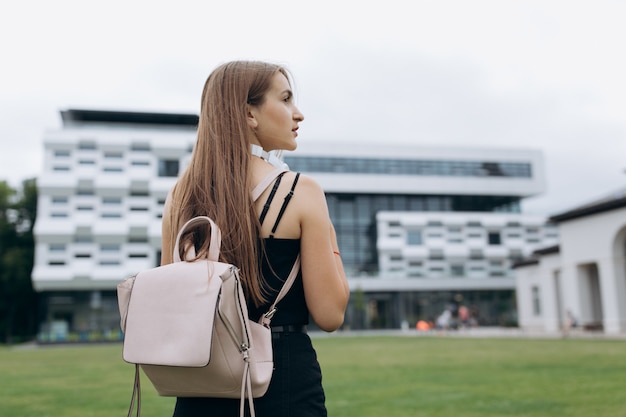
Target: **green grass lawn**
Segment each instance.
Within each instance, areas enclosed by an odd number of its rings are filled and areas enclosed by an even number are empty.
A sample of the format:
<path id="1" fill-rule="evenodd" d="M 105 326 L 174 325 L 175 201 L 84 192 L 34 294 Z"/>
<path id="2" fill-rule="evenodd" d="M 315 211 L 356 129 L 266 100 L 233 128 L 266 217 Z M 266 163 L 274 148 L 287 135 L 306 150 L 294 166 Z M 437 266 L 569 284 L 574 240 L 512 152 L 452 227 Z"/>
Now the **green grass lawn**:
<path id="1" fill-rule="evenodd" d="M 325 337 L 314 339 L 323 371 L 329 415 L 335 417 L 454 416 L 471 417 L 475 416 L 616 417 L 626 416 L 626 341 L 614 340 L 566 339 L 547 340 L 434 337 Z M 102 417 L 125 416 L 130 398 L 134 367 L 121 361 L 121 344 L 108 345 L 47 347 L 34 349 L 0 348 L 0 417 Z M 144 417 L 171 416 L 174 399 L 158 397 L 144 376 L 142 413 Z"/>

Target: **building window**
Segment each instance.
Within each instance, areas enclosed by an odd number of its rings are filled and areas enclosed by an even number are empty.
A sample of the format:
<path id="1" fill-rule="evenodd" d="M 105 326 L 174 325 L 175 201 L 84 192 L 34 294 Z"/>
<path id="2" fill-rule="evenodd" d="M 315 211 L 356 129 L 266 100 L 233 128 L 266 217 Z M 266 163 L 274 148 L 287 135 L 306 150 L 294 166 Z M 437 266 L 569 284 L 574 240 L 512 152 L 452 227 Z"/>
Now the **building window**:
<path id="1" fill-rule="evenodd" d="M 101 251 L 106 252 L 116 252 L 120 250 L 120 245 L 116 244 L 101 244 L 100 249 Z"/>
<path id="2" fill-rule="evenodd" d="M 130 190 L 130 191 L 129 195 L 135 197 L 148 197 L 149 195 L 149 191 L 147 190 Z"/>
<path id="3" fill-rule="evenodd" d="M 102 203 L 108 205 L 116 205 L 121 204 L 122 200 L 121 198 L 115 197 L 103 197 L 102 199 Z"/>
<path id="4" fill-rule="evenodd" d="M 147 161 L 133 160 L 135 161 L 131 161 L 131 165 L 134 166 L 149 166 L 151 162 Z"/>
<path id="5" fill-rule="evenodd" d="M 67 218 L 68 216 L 68 214 L 63 212 L 54 212 L 49 215 L 53 218 Z"/>
<path id="6" fill-rule="evenodd" d="M 77 162 L 81 165 L 95 165 L 95 160 L 89 159 L 81 159 Z"/>
<path id="7" fill-rule="evenodd" d="M 53 166 L 53 171 L 61 172 L 65 172 L 70 171 L 70 168 L 67 166 L 55 166 L 54 168 Z"/>
<path id="8" fill-rule="evenodd" d="M 407 233 L 407 244 L 409 245 L 413 245 L 418 246 L 423 244 L 422 238 L 422 234 L 420 230 L 409 230 Z"/>
<path id="9" fill-rule="evenodd" d="M 74 242 L 77 243 L 92 243 L 93 241 L 93 240 L 92 236 L 83 235 L 79 235 L 74 237 Z"/>
<path id="10" fill-rule="evenodd" d="M 61 158 L 65 158 L 70 156 L 70 151 L 68 150 L 57 150 L 54 152 L 54 156 L 57 157 Z"/>
<path id="11" fill-rule="evenodd" d="M 96 145 L 95 142 L 89 141 L 83 141 L 79 143 L 78 148 L 78 149 L 83 150 L 94 150 L 96 149 Z"/>
<path id="12" fill-rule="evenodd" d="M 488 235 L 488 244 L 491 245 L 500 245 L 501 243 L 501 236 L 499 232 L 489 232 Z"/>
<path id="13" fill-rule="evenodd" d="M 434 260 L 443 260 L 444 258 L 444 254 L 442 250 L 434 249 L 432 250 L 431 250 L 429 255 L 429 259 Z"/>
<path id="14" fill-rule="evenodd" d="M 101 216 L 101 218 L 120 218 L 122 217 L 121 213 L 102 213 Z"/>
<path id="15" fill-rule="evenodd" d="M 64 244 L 50 244 L 49 247 L 49 251 L 54 252 L 62 252 L 66 250 L 66 245 Z"/>
<path id="16" fill-rule="evenodd" d="M 52 204 L 64 204 L 68 203 L 68 197 L 57 196 L 53 196 L 52 199 Z"/>
<path id="17" fill-rule="evenodd" d="M 158 177 L 177 177 L 179 170 L 179 160 L 172 160 L 160 159 L 158 165 Z"/>
<path id="18" fill-rule="evenodd" d="M 462 264 L 452 264 L 450 267 L 450 272 L 453 277 L 463 277 L 464 275 L 464 265 Z"/>
<path id="19" fill-rule="evenodd" d="M 105 158 L 110 159 L 121 159 L 123 156 L 122 152 L 105 152 L 104 155 Z"/>
<path id="20" fill-rule="evenodd" d="M 104 167 L 103 170 L 103 172 L 122 172 L 123 170 L 123 168 L 121 167 Z"/>
<path id="21" fill-rule="evenodd" d="M 137 142 L 131 144 L 131 149 L 132 151 L 141 152 L 148 152 L 152 149 L 151 148 L 149 143 L 145 143 Z"/>
<path id="22" fill-rule="evenodd" d="M 500 177 L 515 177 L 530 178 L 532 174 L 531 164 L 522 162 L 470 161 L 438 160 L 392 159 L 364 158 L 320 157 L 310 157 L 288 156 L 284 160 L 295 171 L 316 172 L 373 174 L 394 175 L 423 175 L 477 177 L 493 176 Z"/>
<path id="23" fill-rule="evenodd" d="M 540 294 L 540 290 L 538 286 L 533 286 L 532 289 L 533 314 L 536 316 L 540 316 L 541 314 L 541 305 Z"/>

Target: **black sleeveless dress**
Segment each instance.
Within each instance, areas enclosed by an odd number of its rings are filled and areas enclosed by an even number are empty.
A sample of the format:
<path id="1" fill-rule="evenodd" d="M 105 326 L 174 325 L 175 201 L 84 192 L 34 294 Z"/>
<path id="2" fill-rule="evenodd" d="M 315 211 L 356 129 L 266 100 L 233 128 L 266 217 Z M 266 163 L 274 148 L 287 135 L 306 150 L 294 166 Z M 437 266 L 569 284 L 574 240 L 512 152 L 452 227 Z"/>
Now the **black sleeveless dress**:
<path id="1" fill-rule="evenodd" d="M 267 393 L 262 397 L 254 399 L 256 417 L 326 417 L 325 396 L 322 385 L 322 375 L 315 351 L 308 335 L 304 330 L 309 321 L 309 315 L 304 296 L 302 277 L 300 272 L 289 292 L 277 305 L 277 311 L 272 320 L 272 332 L 274 371 Z M 250 319 L 257 321 L 269 308 L 289 274 L 300 250 L 300 239 L 278 239 L 271 237 L 263 240 L 266 255 L 262 260 L 263 275 L 270 289 L 267 299 L 272 301 L 263 306 L 248 305 Z M 182 398 L 177 398 L 173 417 L 239 417 L 240 399 L 208 398 Z M 273 228 L 274 232 L 281 216 L 280 214 Z M 265 205 L 271 204 L 272 194 Z M 249 415 L 247 403 L 244 410 Z"/>

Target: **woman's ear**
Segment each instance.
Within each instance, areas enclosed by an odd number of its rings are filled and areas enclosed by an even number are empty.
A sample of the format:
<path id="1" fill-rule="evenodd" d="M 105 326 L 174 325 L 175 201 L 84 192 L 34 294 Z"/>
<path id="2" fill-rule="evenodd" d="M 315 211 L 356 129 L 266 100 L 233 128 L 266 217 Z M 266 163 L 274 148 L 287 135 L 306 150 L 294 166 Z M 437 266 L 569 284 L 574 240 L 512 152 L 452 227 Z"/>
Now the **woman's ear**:
<path id="1" fill-rule="evenodd" d="M 248 104 L 246 104 L 246 120 L 249 127 L 254 130 L 258 127 L 258 121 L 256 117 L 256 109 L 252 106 Z"/>

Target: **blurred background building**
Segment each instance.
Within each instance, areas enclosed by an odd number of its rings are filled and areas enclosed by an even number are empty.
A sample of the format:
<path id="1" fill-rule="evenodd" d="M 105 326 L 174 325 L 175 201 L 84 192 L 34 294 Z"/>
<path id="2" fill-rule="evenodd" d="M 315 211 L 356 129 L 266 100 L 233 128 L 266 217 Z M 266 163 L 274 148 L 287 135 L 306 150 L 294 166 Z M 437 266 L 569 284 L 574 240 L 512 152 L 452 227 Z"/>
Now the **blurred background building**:
<path id="1" fill-rule="evenodd" d="M 526 149 L 466 148 L 396 145 L 392 143 L 366 144 L 319 143 L 303 140 L 296 152 L 287 152 L 282 156 L 291 169 L 314 177 L 325 190 L 352 292 L 345 329 L 414 327 L 418 320 L 435 321 L 445 310 L 450 314 L 449 326 L 459 325 L 459 309 L 468 309 L 472 325 L 506 325 L 518 322 L 513 264 L 532 255 L 538 249 L 559 244 L 558 231 L 549 219 L 520 213 L 520 200 L 544 192 L 545 186 L 542 152 Z M 115 339 L 121 338 L 115 288 L 124 277 L 159 263 L 162 212 L 165 198 L 180 171 L 187 165 L 195 141 L 196 115 L 83 110 L 62 110 L 63 128 L 44 133 L 45 165 L 38 182 L 40 190 L 36 228 L 36 256 L 32 282 L 41 296 L 40 341 Z"/>
<path id="2" fill-rule="evenodd" d="M 535 251 L 532 256 L 515 266 L 517 282 L 517 296 L 519 312 L 519 323 L 522 328 L 544 332 L 588 330 L 602 331 L 608 334 L 626 333 L 626 189 L 617 190 L 606 197 L 553 216 L 549 219 L 557 225 L 561 235 L 560 244 Z"/>

